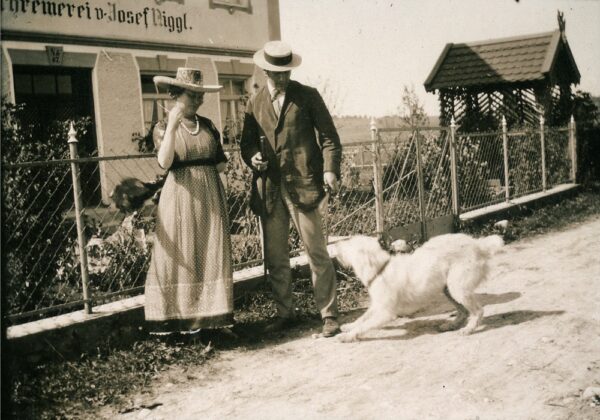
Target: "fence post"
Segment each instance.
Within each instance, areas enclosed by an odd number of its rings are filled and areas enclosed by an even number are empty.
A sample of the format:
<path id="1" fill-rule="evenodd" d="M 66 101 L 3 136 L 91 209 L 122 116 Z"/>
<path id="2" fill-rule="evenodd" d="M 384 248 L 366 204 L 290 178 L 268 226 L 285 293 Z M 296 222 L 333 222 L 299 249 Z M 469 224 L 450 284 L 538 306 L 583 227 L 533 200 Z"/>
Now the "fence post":
<path id="1" fill-rule="evenodd" d="M 81 191 L 79 175 L 79 167 L 77 162 L 72 161 L 71 165 L 74 199 L 75 214 L 78 239 L 78 244 L 81 272 L 82 288 L 84 303 L 84 312 L 91 315 L 91 303 L 88 285 L 89 276 L 88 275 L 88 263 L 83 222 L 81 215 L 81 210 L 82 206 L 81 199 Z M 73 161 L 78 158 L 78 152 L 77 148 L 78 142 L 75 129 L 71 121 L 68 141 L 70 152 L 70 157 Z"/>
<path id="2" fill-rule="evenodd" d="M 546 122 L 542 114 L 540 117 L 540 135 L 541 159 L 542 181 L 542 191 L 546 191 L 547 187 L 546 172 L 546 167 L 545 140 L 544 123 Z"/>
<path id="3" fill-rule="evenodd" d="M 373 152 L 374 189 L 375 195 L 376 225 L 377 234 L 380 235 L 384 233 L 384 219 L 383 196 L 382 174 L 381 165 L 380 142 L 381 144 L 379 133 L 376 124 L 375 119 L 371 117 L 370 127 Z"/>
<path id="4" fill-rule="evenodd" d="M 417 162 L 418 190 L 419 205 L 421 224 L 421 230 L 422 240 L 424 243 L 427 239 L 426 219 L 425 202 L 425 196 L 424 183 L 422 162 L 421 155 L 421 144 L 419 132 L 418 127 L 415 127 L 414 133 L 415 137 L 416 154 Z"/>
<path id="5" fill-rule="evenodd" d="M 577 152 L 576 129 L 576 125 L 573 114 L 570 119 L 569 128 L 569 141 L 571 152 L 572 165 L 571 166 L 571 178 L 573 183 L 576 183 L 577 163 Z"/>
<path id="6" fill-rule="evenodd" d="M 504 170 L 505 192 L 505 200 L 507 203 L 510 199 L 509 173 L 508 144 L 507 127 L 507 123 L 505 118 L 503 115 L 502 120 L 502 126 L 503 148 Z"/>
<path id="7" fill-rule="evenodd" d="M 456 151 L 456 126 L 454 116 L 452 116 L 450 127 L 450 148 L 451 170 L 452 199 L 452 204 L 453 214 L 456 219 L 460 216 L 458 174 L 457 168 Z"/>

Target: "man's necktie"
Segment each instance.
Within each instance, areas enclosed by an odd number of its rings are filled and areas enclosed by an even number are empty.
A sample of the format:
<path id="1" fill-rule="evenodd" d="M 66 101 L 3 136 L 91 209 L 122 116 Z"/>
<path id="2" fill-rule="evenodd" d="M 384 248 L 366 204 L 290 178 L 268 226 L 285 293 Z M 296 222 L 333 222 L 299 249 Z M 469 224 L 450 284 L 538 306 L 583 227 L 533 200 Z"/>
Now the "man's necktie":
<path id="1" fill-rule="evenodd" d="M 279 101 L 279 97 L 281 93 L 279 90 L 275 89 L 271 97 L 272 101 L 273 107 L 277 116 L 278 117 L 279 117 L 281 109 L 280 103 Z"/>

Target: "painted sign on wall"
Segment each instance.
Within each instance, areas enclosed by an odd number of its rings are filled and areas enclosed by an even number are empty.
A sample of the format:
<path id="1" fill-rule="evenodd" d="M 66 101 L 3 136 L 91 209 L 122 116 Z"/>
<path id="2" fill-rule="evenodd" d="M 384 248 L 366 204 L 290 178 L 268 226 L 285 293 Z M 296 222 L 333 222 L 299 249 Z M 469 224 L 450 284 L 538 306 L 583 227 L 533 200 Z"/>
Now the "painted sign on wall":
<path id="1" fill-rule="evenodd" d="M 228 5 L 228 0 L 121 0 L 117 1 L 95 0 L 80 1 L 38 0 L 1 0 L 3 30 L 22 31 L 38 33 L 67 35 L 162 43 L 176 43 L 193 46 L 258 49 L 267 38 L 269 22 L 267 0 L 239 1 L 234 1 L 235 8 L 217 7 L 213 5 Z"/>

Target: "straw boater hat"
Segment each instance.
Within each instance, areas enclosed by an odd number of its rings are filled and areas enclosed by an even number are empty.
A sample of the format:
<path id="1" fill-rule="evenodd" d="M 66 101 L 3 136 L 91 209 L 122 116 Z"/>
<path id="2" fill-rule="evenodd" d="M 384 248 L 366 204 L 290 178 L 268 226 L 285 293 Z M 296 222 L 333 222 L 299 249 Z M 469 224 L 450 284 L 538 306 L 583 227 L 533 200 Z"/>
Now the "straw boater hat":
<path id="1" fill-rule="evenodd" d="M 289 71 L 297 67 L 301 64 L 302 59 L 300 55 L 293 53 L 290 46 L 284 42 L 280 41 L 270 41 L 265 44 L 264 48 L 258 51 L 254 54 L 253 59 L 256 65 L 265 70 L 277 72 L 282 72 Z"/>
<path id="2" fill-rule="evenodd" d="M 176 86 L 196 92 L 217 92 L 223 87 L 219 85 L 203 85 L 203 78 L 201 70 L 193 68 L 185 68 L 181 67 L 177 69 L 177 73 L 175 78 L 164 76 L 154 76 L 153 81 L 158 86 L 171 85 Z"/>

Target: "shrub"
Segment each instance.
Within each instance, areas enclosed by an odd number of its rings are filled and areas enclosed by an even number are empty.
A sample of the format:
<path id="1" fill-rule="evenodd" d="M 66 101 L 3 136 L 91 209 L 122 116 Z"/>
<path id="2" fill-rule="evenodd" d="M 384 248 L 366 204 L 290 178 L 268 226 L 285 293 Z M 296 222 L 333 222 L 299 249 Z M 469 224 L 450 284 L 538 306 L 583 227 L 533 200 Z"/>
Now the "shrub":
<path id="1" fill-rule="evenodd" d="M 76 231 L 71 223 L 65 223 L 64 216 L 72 207 L 71 177 L 69 167 L 64 164 L 7 168 L 3 165 L 2 198 L 3 239 L 2 244 L 4 268 L 3 275 L 5 289 L 7 293 L 5 310 L 9 313 L 34 309 L 43 301 L 51 299 L 53 303 L 64 303 L 61 299 L 46 293 L 47 286 L 55 284 L 57 271 L 62 261 L 56 257 L 62 250 L 72 248 L 76 238 Z M 26 162 L 68 158 L 67 134 L 70 121 L 56 121 L 44 128 L 34 124 L 22 125 L 22 119 L 27 107 L 2 101 L 1 118 L 2 165 Z M 86 117 L 72 122 L 80 136 L 85 136 L 91 124 L 90 118 Z"/>

